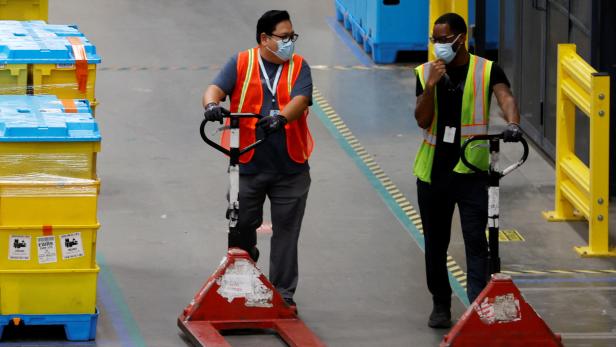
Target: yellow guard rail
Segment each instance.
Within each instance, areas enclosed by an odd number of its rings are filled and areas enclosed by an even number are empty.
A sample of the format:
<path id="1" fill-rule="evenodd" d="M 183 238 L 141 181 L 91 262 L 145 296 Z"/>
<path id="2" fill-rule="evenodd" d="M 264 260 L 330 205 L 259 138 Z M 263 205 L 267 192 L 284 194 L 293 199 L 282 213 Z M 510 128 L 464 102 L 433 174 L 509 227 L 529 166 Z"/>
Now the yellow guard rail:
<path id="1" fill-rule="evenodd" d="M 589 245 L 584 247 L 574 247 L 581 256 L 616 256 L 616 250 L 609 248 L 608 210 L 609 204 L 609 136 L 610 84 L 609 75 L 597 72 L 576 53 L 576 44 L 559 44 L 557 63 L 557 95 L 556 112 L 557 122 L 556 137 L 555 210 L 544 212 L 544 217 L 550 221 L 565 221 L 587 219 L 589 224 Z M 590 167 L 586 166 L 575 154 L 575 127 L 576 107 L 589 117 L 590 121 Z"/>

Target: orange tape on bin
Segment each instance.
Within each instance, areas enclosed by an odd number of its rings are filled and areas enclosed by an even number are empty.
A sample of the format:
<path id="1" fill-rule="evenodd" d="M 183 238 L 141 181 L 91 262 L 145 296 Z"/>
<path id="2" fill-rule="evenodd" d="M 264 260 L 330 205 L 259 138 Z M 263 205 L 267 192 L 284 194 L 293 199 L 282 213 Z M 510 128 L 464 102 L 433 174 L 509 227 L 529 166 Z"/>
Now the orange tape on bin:
<path id="1" fill-rule="evenodd" d="M 79 91 L 84 93 L 86 92 L 88 77 L 88 64 L 87 57 L 83 43 L 79 37 L 67 37 L 68 40 L 72 47 L 75 59 L 76 71 L 76 76 L 78 84 Z"/>

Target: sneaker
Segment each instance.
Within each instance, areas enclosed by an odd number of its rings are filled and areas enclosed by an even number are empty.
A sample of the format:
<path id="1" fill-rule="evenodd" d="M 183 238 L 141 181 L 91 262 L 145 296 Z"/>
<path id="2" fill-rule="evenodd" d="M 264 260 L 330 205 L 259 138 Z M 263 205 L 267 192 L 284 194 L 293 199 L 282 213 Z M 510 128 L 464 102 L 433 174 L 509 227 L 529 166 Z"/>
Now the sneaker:
<path id="1" fill-rule="evenodd" d="M 428 326 L 432 328 L 449 328 L 452 326 L 451 315 L 449 306 L 441 305 L 434 305 L 432 312 L 429 317 Z"/>
<path id="2" fill-rule="evenodd" d="M 250 256 L 254 263 L 255 261 L 255 264 L 258 260 L 260 255 L 260 253 L 257 247 L 253 247 L 251 251 L 249 253 Z"/>
<path id="3" fill-rule="evenodd" d="M 296 315 L 298 314 L 297 306 L 295 302 L 292 298 L 284 298 L 284 300 L 287 306 L 293 310 Z"/>

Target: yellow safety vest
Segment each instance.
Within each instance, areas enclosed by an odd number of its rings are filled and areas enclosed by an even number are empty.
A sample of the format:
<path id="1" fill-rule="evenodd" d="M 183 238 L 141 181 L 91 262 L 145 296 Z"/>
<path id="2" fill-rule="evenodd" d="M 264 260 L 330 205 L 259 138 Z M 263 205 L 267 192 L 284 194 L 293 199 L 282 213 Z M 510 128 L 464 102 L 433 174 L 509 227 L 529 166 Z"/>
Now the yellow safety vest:
<path id="1" fill-rule="evenodd" d="M 460 147 L 467 138 L 476 135 L 487 134 L 489 121 L 490 97 L 490 75 L 493 62 L 471 54 L 467 76 L 464 87 L 463 93 L 461 115 L 461 126 Z M 437 137 L 437 127 L 438 111 L 437 92 L 435 87 L 435 95 L 434 100 L 435 104 L 434 117 L 429 128 L 423 130 L 423 141 L 416 156 L 414 164 L 414 175 L 424 182 L 431 183 L 431 175 Z M 468 161 L 483 170 L 487 170 L 489 163 L 489 149 L 481 141 L 477 141 L 471 146 L 467 147 L 465 154 Z M 431 67 L 429 62 L 415 68 L 417 79 L 425 90 Z M 460 161 L 455 166 L 454 171 L 458 173 L 470 173 L 474 172 Z"/>

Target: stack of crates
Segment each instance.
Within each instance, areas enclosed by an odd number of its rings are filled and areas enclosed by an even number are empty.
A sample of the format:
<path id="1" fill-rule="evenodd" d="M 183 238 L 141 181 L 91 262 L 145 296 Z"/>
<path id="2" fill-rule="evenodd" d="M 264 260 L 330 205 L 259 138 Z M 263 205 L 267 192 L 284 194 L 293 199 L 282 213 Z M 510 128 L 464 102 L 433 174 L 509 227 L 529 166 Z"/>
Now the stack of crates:
<path id="1" fill-rule="evenodd" d="M 94 113 L 96 102 L 94 91 L 97 64 L 101 63 L 95 48 L 75 26 L 46 24 L 47 16 L 47 0 L 0 0 L 0 20 L 0 31 L 0 337 L 7 324 L 43 325 L 63 325 L 68 340 L 80 341 L 95 339 L 98 315 L 96 301 L 98 266 L 96 262 L 96 243 L 98 230 L 97 205 L 100 184 L 96 171 L 96 159 L 101 139 Z"/>
<path id="2" fill-rule="evenodd" d="M 43 21 L 0 21 L 0 94 L 7 95 L 55 95 L 61 99 L 84 99 L 89 100 L 92 110 L 96 108 L 95 91 L 96 68 L 102 59 L 96 54 L 96 47 L 80 32 L 76 26 L 47 24 Z"/>

